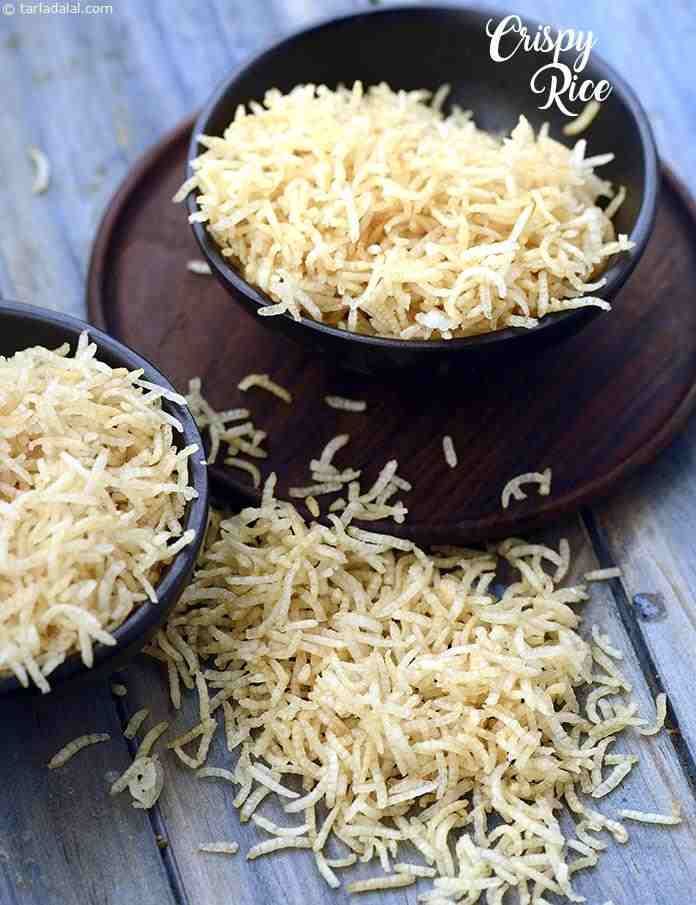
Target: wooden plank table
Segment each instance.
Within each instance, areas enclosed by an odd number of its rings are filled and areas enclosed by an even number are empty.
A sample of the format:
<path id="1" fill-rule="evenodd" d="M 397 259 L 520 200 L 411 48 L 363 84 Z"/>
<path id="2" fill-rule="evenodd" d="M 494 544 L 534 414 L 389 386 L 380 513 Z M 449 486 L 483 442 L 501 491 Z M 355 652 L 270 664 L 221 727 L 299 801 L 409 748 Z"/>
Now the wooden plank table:
<path id="1" fill-rule="evenodd" d="M 0 295 L 84 315 L 84 280 L 93 233 L 109 197 L 143 149 L 200 104 L 232 65 L 273 37 L 322 15 L 368 4 L 313 0 L 182 2 L 114 0 L 111 13 L 68 15 L 0 11 L 1 166 Z M 166 786 L 158 805 L 149 815 L 107 795 L 109 782 L 129 762 L 122 727 L 130 712 L 147 705 L 159 719 L 174 717 L 155 664 L 138 664 L 126 670 L 127 698 L 116 700 L 106 684 L 67 697 L 3 706 L 0 739 L 0 904 L 5 905 L 167 905 L 174 902 L 193 905 L 346 902 L 347 893 L 329 891 L 304 855 L 259 860 L 253 871 L 243 859 L 197 855 L 199 842 L 236 837 L 245 847 L 258 839 L 254 828 L 240 828 L 222 784 L 198 781 L 171 758 L 165 758 Z M 692 694 L 696 641 L 696 561 L 693 530 L 696 507 L 696 423 L 694 419 L 669 450 L 607 502 L 554 529 L 550 537 L 570 536 L 577 574 L 596 565 L 621 564 L 625 579 L 597 589 L 585 615 L 609 631 L 626 653 L 627 669 L 643 712 L 650 713 L 652 696 L 661 688 L 669 692 L 671 733 L 625 745 L 641 755 L 640 767 L 609 801 L 610 805 L 668 809 L 672 799 L 682 801 L 685 821 L 678 829 L 634 828 L 629 846 L 612 846 L 598 869 L 581 874 L 577 887 L 593 903 L 684 905 L 692 900 L 696 871 L 696 709 Z M 592 2 L 517 0 L 519 12 L 553 24 L 594 30 L 600 51 L 635 87 L 651 117 L 661 154 L 696 193 L 692 146 L 696 135 L 693 75 L 694 20 L 686 3 Z M 86 730 L 111 732 L 112 742 L 90 749 L 62 770 L 49 774 L 44 765 L 61 744 Z M 26 147 L 40 146 L 52 160 L 53 178 L 47 195 L 31 195 L 32 169 Z M 388 901 L 416 903 L 417 888 L 391 895 Z M 183 727 L 194 720 L 189 700 L 174 724 Z M 212 750 L 211 763 L 223 762 L 222 749 Z M 366 905 L 382 899 L 368 895 Z"/>

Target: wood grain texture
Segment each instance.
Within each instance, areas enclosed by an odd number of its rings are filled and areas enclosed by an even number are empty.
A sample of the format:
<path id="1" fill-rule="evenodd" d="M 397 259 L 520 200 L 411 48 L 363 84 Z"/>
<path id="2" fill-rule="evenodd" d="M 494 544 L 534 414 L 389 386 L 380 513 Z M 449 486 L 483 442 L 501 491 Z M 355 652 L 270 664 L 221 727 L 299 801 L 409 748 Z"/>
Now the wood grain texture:
<path id="1" fill-rule="evenodd" d="M 112 16 L 0 16 L 0 77 L 3 87 L 0 197 L 4 218 L 0 236 L 0 294 L 84 315 L 83 285 L 93 233 L 106 204 L 136 158 L 174 124 L 201 104 L 230 68 L 267 41 L 318 16 L 363 7 L 367 0 L 265 0 L 259 4 L 232 0 L 150 0 L 115 0 Z M 82 753 L 64 774 L 49 774 L 40 766 L 69 738 L 93 727 L 116 731 L 115 709 L 108 695 L 84 692 L 56 706 L 57 714 L 38 723 L 32 709 L 4 710 L 0 744 L 0 902 L 27 905 L 166 903 L 173 901 L 202 905 L 236 901 L 230 858 L 195 855 L 188 832 L 207 838 L 235 829 L 224 789 L 210 785 L 204 790 L 177 768 L 168 767 L 168 785 L 152 824 L 166 829 L 180 860 L 165 852 L 163 873 L 146 819 L 124 802 L 106 801 L 103 775 L 122 768 L 127 756 L 118 741 Z M 665 681 L 684 734 L 693 744 L 696 735 L 691 676 L 696 635 L 693 527 L 696 435 L 692 424 L 685 436 L 599 513 L 614 556 L 626 569 L 629 598 L 638 590 L 663 592 L 667 618 L 638 624 L 635 640 L 644 640 Z M 693 143 L 696 131 L 692 62 L 696 23 L 689 0 L 653 4 L 647 0 L 590 0 L 580 5 L 573 0 L 488 0 L 487 5 L 500 10 L 513 6 L 522 13 L 547 22 L 595 30 L 599 51 L 633 85 L 650 116 L 661 153 L 696 193 Z M 685 904 L 693 899 L 693 842 L 688 830 L 668 831 L 635 828 L 631 846 L 613 849 L 603 869 L 587 876 L 589 902 Z M 688 801 L 688 790 L 665 736 L 641 745 L 641 752 L 657 751 L 635 794 L 650 790 L 658 808 L 673 791 Z M 291 865 L 286 871 L 268 861 L 263 877 L 280 876 L 289 887 L 257 883 L 257 904 L 333 901 L 331 896 Z M 25 148 L 40 145 L 52 162 L 53 180 L 45 196 L 30 195 L 32 172 Z M 133 668 L 133 699 L 167 709 L 152 672 Z M 613 619 L 616 604 L 605 588 L 599 606 Z M 79 814 L 79 824 L 70 825 L 67 816 Z M 241 860 L 236 869 L 254 875 Z"/>
<path id="2" fill-rule="evenodd" d="M 187 273 L 185 261 L 201 257 L 186 221 L 186 210 L 170 201 L 185 173 L 190 127 L 187 121 L 142 159 L 117 193 L 97 234 L 88 279 L 88 309 L 91 320 L 150 359 L 184 393 L 191 377 L 202 376 L 205 395 L 218 410 L 248 406 L 256 425 L 268 433 L 269 458 L 262 463 L 264 475 L 277 472 L 281 497 L 293 486 L 312 484 L 307 465 L 337 433 L 349 433 L 352 445 L 337 457 L 338 464 L 365 469 L 364 486 L 368 487 L 388 459 L 397 458 L 402 476 L 414 482 L 414 490 L 403 497 L 410 513 L 403 526 L 377 522 L 375 531 L 391 530 L 422 543 L 463 542 L 524 532 L 603 495 L 629 472 L 654 457 L 682 425 L 696 399 L 696 307 L 696 251 L 691 242 L 696 222 L 671 179 L 664 179 L 655 232 L 636 271 L 614 303 L 614 311 L 598 318 L 577 336 L 538 355 L 503 367 L 463 370 L 445 379 L 397 376 L 376 380 L 340 371 L 328 356 L 269 332 L 267 320 L 248 314 L 213 278 Z M 527 499 L 501 510 L 501 489 L 515 474 L 553 468 L 553 487 L 550 497 L 530 492 Z M 250 372 L 268 373 L 294 395 L 291 407 L 262 392 L 242 394 L 236 384 Z M 210 475 L 254 503 L 260 500 L 248 474 L 220 465 Z M 326 406 L 326 395 L 340 395 L 367 401 L 366 414 L 340 413 Z M 460 461 L 452 470 L 444 462 L 442 437 L 451 434 Z M 669 315 L 665 317 L 661 297 L 670 297 Z M 322 500 L 325 509 L 335 494 Z"/>
<path id="3" fill-rule="evenodd" d="M 660 679 L 668 693 L 682 732 L 692 751 L 696 753 L 696 710 L 694 706 L 694 683 L 696 623 L 696 538 L 694 518 L 696 511 L 696 486 L 693 478 L 696 459 L 696 425 L 692 421 L 688 428 L 651 468 L 632 481 L 616 496 L 598 509 L 598 523 L 606 534 L 608 556 L 624 569 L 623 583 L 636 627 L 644 640 Z"/>
<path id="4" fill-rule="evenodd" d="M 283 4 L 214 2 L 204 12 L 195 0 L 179 4 L 165 0 L 149 3 L 146 10 L 137 0 L 115 1 L 112 15 L 0 15 L 0 73 L 4 85 L 0 127 L 6 136 L 0 149 L 0 164 L 14 176 L 0 185 L 0 201 L 11 228 L 0 233 L 0 295 L 78 314 L 84 313 L 83 284 L 92 236 L 104 207 L 133 161 L 161 134 L 203 101 L 228 68 L 280 33 L 339 5 L 313 0 Z M 51 161 L 52 177 L 48 194 L 31 195 L 33 172 L 27 149 L 30 144 L 43 149 Z"/>
<path id="5" fill-rule="evenodd" d="M 130 761 L 107 683 L 100 683 L 80 695 L 3 703 L 0 738 L 0 901 L 5 905 L 123 905 L 128 901 L 144 905 L 174 905 L 175 901 L 147 814 L 133 810 L 127 800 L 110 798 L 109 787 Z M 62 767 L 49 772 L 47 763 L 65 743 L 85 733 L 108 732 L 111 740 L 84 749 Z M 128 898 L 124 898 L 124 877 L 127 885 Z"/>
<path id="6" fill-rule="evenodd" d="M 82 287 L 92 235 L 105 205 L 135 159 L 179 119 L 201 104 L 230 68 L 270 40 L 317 17 L 364 7 L 368 0 L 266 0 L 260 3 L 212 0 L 203 6 L 196 0 L 152 0 L 145 9 L 138 0 L 116 0 L 112 16 L 0 16 L 0 74 L 3 86 L 0 124 L 4 137 L 0 151 L 2 171 L 14 175 L 0 184 L 0 202 L 10 229 L 0 232 L 0 294 L 77 313 L 83 311 Z M 696 27 L 688 0 L 673 0 L 658 7 L 647 0 L 625 0 L 610 4 L 594 0 L 579 5 L 571 0 L 519 0 L 514 6 L 523 14 L 555 24 L 593 30 L 598 40 L 597 50 L 622 73 L 636 91 L 651 118 L 660 152 L 696 192 L 696 174 L 690 149 L 696 129 L 696 106 L 692 103 L 693 73 L 685 64 L 691 57 Z M 48 153 L 53 165 L 53 182 L 46 196 L 33 197 L 30 192 L 32 173 L 26 148 L 35 143 Z M 492 9 L 507 10 L 509 3 L 497 0 L 486 4 Z"/>
<path id="7" fill-rule="evenodd" d="M 170 752 L 162 759 L 166 777 L 160 805 L 172 851 L 191 902 L 209 905 L 226 905 L 234 894 L 234 905 L 269 905 L 282 901 L 295 905 L 305 902 L 345 905 L 353 899 L 345 892 L 345 883 L 381 873 L 378 864 L 364 865 L 341 872 L 344 887 L 332 893 L 317 872 L 308 852 L 279 853 L 250 862 L 244 861 L 245 850 L 269 836 L 252 824 L 241 824 L 231 803 L 236 787 L 219 780 L 200 780 Z M 596 806 L 608 816 L 620 808 L 636 808 L 668 812 L 673 799 L 683 803 L 685 823 L 675 830 L 629 825 L 631 839 L 628 845 L 611 844 L 597 868 L 578 875 L 577 888 L 592 904 L 612 899 L 617 903 L 663 903 L 686 905 L 696 871 L 696 806 L 668 733 L 645 739 L 628 732 L 618 744 L 617 751 L 638 755 L 641 761 L 633 774 L 613 793 Z M 634 686 L 633 694 L 647 718 L 654 713 L 653 693 L 649 689 L 606 584 L 594 584 L 590 601 L 582 606 L 583 634 L 589 634 L 592 623 L 596 623 L 627 656 L 622 668 Z M 170 705 L 164 675 L 159 674 L 159 666 L 148 662 L 129 671 L 127 705 L 132 710 L 148 705 L 152 710 L 151 722 L 166 719 L 175 721 L 169 735 L 182 732 L 198 722 L 196 695 L 186 695 L 179 715 Z M 573 520 L 538 538 L 555 542 L 558 536 L 568 536 L 573 554 L 573 571 L 567 582 L 579 581 L 584 572 L 598 566 L 591 544 L 578 520 Z M 431 887 L 427 880 L 414 888 L 360 897 L 368 905 L 416 905 L 417 895 Z M 202 855 L 195 850 L 202 841 L 235 840 L 241 845 L 236 856 Z M 236 760 L 228 754 L 219 729 L 209 756 L 208 764 L 231 768 Z M 280 823 L 296 823 L 268 798 L 258 812 Z M 403 860 L 419 861 L 417 855 L 406 855 Z M 345 853 L 337 847 L 335 855 Z"/>

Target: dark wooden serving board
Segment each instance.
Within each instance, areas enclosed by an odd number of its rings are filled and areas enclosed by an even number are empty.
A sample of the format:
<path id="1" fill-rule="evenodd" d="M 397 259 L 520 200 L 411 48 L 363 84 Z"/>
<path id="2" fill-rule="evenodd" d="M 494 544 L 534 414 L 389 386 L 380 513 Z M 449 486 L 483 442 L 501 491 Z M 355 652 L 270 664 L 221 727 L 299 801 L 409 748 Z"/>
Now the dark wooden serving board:
<path id="1" fill-rule="evenodd" d="M 191 120 L 171 132 L 139 162 L 112 200 L 98 232 L 91 259 L 87 301 L 91 320 L 153 361 L 183 391 L 192 375 L 202 376 L 205 394 L 216 407 L 244 405 L 251 408 L 256 425 L 269 433 L 263 473 L 278 472 L 280 496 L 292 485 L 309 483 L 308 462 L 335 433 L 350 433 L 352 443 L 336 457 L 338 463 L 364 468 L 364 481 L 374 477 L 389 458 L 398 458 L 402 475 L 414 483 L 414 491 L 402 496 L 410 511 L 406 524 L 388 529 L 422 542 L 463 542 L 515 533 L 568 512 L 604 494 L 631 471 L 653 458 L 681 428 L 696 399 L 696 215 L 693 202 L 670 173 L 665 170 L 655 231 L 641 263 L 609 313 L 597 318 L 584 332 L 538 358 L 493 371 L 465 372 L 444 382 L 423 377 L 380 381 L 338 371 L 327 361 L 265 329 L 259 319 L 245 313 L 211 277 L 195 275 L 186 270 L 187 260 L 201 257 L 188 226 L 184 206 L 170 203 L 183 178 Z M 541 498 L 531 487 L 528 499 L 501 510 L 500 497 L 504 484 L 515 475 L 551 466 L 553 470 L 552 495 Z M 242 394 L 236 383 L 251 372 L 266 372 L 292 392 L 295 402 L 290 406 L 258 389 Z M 259 499 L 246 473 L 215 468 L 218 485 L 249 500 Z M 322 401 L 330 393 L 368 400 L 364 415 L 332 410 Z M 455 470 L 446 467 L 442 450 L 442 435 L 452 434 L 460 462 Z M 323 512 L 331 498 L 322 497 Z"/>

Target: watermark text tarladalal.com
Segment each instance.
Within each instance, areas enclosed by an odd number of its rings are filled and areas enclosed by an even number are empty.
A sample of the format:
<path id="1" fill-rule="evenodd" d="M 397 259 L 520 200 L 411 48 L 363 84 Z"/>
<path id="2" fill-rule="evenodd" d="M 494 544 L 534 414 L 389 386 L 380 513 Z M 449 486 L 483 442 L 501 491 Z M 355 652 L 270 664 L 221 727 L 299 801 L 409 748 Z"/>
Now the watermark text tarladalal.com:
<path id="1" fill-rule="evenodd" d="M 80 0 L 73 2 L 30 2 L 30 0 L 19 0 L 19 2 L 0 2 L 0 14 L 7 17 L 14 16 L 47 16 L 56 15 L 60 16 L 79 15 L 110 15 L 113 11 L 113 5 L 109 3 L 85 3 Z"/>

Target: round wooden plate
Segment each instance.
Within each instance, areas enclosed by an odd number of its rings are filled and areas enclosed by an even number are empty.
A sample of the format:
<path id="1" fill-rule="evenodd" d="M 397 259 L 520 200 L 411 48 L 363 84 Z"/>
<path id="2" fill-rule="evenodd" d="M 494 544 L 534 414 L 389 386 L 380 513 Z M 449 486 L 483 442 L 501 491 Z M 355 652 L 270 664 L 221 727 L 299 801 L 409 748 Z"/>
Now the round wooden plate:
<path id="1" fill-rule="evenodd" d="M 337 463 L 364 468 L 363 487 L 391 457 L 399 460 L 399 471 L 415 488 L 402 496 L 410 512 L 404 525 L 373 523 L 369 526 L 427 542 L 464 542 L 516 533 L 573 510 L 607 492 L 620 479 L 655 456 L 682 426 L 696 398 L 696 208 L 672 174 L 665 170 L 655 231 L 644 257 L 610 313 L 602 315 L 576 337 L 534 359 L 515 363 L 497 371 L 464 372 L 444 382 L 433 376 L 376 381 L 337 370 L 331 363 L 267 330 L 257 318 L 244 312 L 211 277 L 188 273 L 186 261 L 200 257 L 182 206 L 170 201 L 183 179 L 192 119 L 169 134 L 137 164 L 111 202 L 97 235 L 90 264 L 87 297 L 90 320 L 147 357 L 184 391 L 191 376 L 202 376 L 205 394 L 215 407 L 249 406 L 257 426 L 267 431 L 269 458 L 262 463 L 264 474 L 277 471 L 281 497 L 289 486 L 309 484 L 308 463 L 336 433 L 349 433 L 352 443 L 337 456 Z M 531 486 L 528 498 L 501 510 L 501 489 L 513 475 L 552 467 L 552 495 L 542 498 Z M 294 394 L 291 406 L 258 389 L 241 394 L 236 385 L 248 372 L 266 372 Z M 236 491 L 249 501 L 259 499 L 246 473 L 215 467 L 211 475 L 219 490 Z M 337 412 L 324 403 L 327 393 L 367 400 L 364 414 Z M 448 469 L 443 457 L 442 437 L 451 434 L 459 457 L 458 468 Z M 320 498 L 323 512 L 332 498 Z"/>

